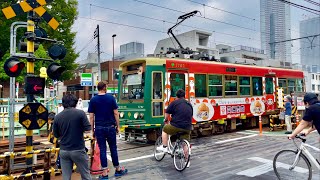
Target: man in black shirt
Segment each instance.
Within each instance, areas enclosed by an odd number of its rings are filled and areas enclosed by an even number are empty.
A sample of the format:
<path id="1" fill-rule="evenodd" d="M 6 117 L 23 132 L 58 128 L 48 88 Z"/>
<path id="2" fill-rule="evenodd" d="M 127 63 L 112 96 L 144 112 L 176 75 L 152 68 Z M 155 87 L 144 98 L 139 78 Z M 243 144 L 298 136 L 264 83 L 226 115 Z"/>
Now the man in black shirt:
<path id="1" fill-rule="evenodd" d="M 167 121 L 171 113 L 172 117 L 172 120 L 171 118 L 170 124 L 166 124 L 163 128 L 162 137 L 163 146 L 156 147 L 158 151 L 168 152 L 168 147 L 167 149 L 168 141 L 168 134 L 170 135 L 174 135 L 178 133 L 179 132 L 185 132 L 186 134 L 181 136 L 181 138 L 189 140 L 190 138 L 191 128 L 192 124 L 193 108 L 191 104 L 187 101 L 185 99 L 185 91 L 181 89 L 179 89 L 176 93 L 176 95 L 177 99 L 170 104 L 166 110 L 165 117 L 165 121 Z"/>
<path id="2" fill-rule="evenodd" d="M 84 138 L 83 137 L 84 132 L 86 131 L 90 132 L 91 126 L 84 111 L 75 108 L 78 100 L 73 94 L 67 94 L 62 98 L 62 102 L 64 109 L 62 112 L 56 115 L 53 127 L 54 136 L 60 140 L 60 154 L 62 170 L 62 175 L 64 180 L 70 180 L 72 175 L 73 163 L 75 163 L 81 175 L 82 180 L 90 180 L 92 179 L 90 174 L 88 162 L 88 155 L 86 154 Z"/>
<path id="3" fill-rule="evenodd" d="M 320 103 L 316 94 L 312 93 L 306 93 L 306 94 L 304 97 L 304 101 L 306 108 L 305 114 L 302 121 L 301 121 L 299 125 L 294 131 L 291 135 L 288 136 L 289 139 L 293 139 L 298 134 L 299 134 L 302 130 L 304 134 L 307 135 L 311 132 L 316 129 L 320 135 Z M 309 129 L 305 130 L 304 129 L 311 125 L 311 126 Z"/>

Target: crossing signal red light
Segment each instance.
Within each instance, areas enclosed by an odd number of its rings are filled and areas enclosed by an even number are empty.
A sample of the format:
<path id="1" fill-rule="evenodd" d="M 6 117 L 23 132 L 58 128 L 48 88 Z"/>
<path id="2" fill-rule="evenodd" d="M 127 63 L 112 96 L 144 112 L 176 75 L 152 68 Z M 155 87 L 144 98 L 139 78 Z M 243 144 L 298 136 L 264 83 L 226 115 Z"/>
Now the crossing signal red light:
<path id="1" fill-rule="evenodd" d="M 10 57 L 5 63 L 4 65 L 4 69 L 6 74 L 11 77 L 15 77 L 19 76 L 21 72 L 25 66 L 25 64 L 24 63 L 19 61 L 20 60 L 14 57 Z"/>
<path id="2" fill-rule="evenodd" d="M 47 74 L 50 78 L 54 80 L 58 80 L 62 74 L 65 70 L 65 68 L 61 66 L 57 63 L 52 63 L 48 66 L 47 70 Z"/>
<path id="3" fill-rule="evenodd" d="M 49 55 L 53 60 L 62 59 L 66 56 L 66 50 L 64 46 L 59 44 L 55 44 L 51 46 L 48 50 Z"/>

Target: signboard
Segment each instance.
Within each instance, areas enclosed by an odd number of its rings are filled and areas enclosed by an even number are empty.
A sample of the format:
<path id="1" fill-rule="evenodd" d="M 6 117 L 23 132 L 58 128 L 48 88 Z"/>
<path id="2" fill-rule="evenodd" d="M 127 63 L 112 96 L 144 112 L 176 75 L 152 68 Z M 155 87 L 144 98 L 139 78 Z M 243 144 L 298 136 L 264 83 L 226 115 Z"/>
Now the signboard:
<path id="1" fill-rule="evenodd" d="M 283 108 L 284 106 L 284 95 L 283 90 L 284 89 L 280 88 L 276 90 L 278 91 L 277 94 L 278 94 L 277 98 L 278 108 Z"/>
<path id="2" fill-rule="evenodd" d="M 251 113 L 255 116 L 259 116 L 263 114 L 265 111 L 265 104 L 260 100 L 255 100 L 254 102 L 253 100 L 250 106 L 250 109 Z"/>
<path id="3" fill-rule="evenodd" d="M 92 82 L 93 84 L 92 79 L 92 73 L 81 73 L 81 77 L 80 75 L 81 79 L 81 86 L 92 86 Z"/>
<path id="4" fill-rule="evenodd" d="M 25 93 L 28 94 L 44 94 L 45 84 L 45 78 L 39 77 L 26 77 L 25 80 Z"/>
<path id="5" fill-rule="evenodd" d="M 48 110 L 40 103 L 29 103 L 23 107 L 19 112 L 19 123 L 23 126 L 28 130 L 33 130 L 42 128 L 47 122 L 48 120 Z"/>
<path id="6" fill-rule="evenodd" d="M 297 110 L 305 110 L 305 103 L 304 105 L 303 97 L 296 97 L 297 105 Z"/>

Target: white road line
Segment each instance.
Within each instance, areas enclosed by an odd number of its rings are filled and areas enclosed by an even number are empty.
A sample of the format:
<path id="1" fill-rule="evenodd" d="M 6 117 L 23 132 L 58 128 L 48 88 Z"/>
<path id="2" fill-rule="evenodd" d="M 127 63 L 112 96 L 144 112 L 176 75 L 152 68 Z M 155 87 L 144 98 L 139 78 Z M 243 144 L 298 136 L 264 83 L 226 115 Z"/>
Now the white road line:
<path id="1" fill-rule="evenodd" d="M 253 134 L 251 135 L 242 137 L 230 139 L 219 141 L 218 141 L 214 144 L 220 144 L 230 142 L 239 140 L 244 139 L 245 139 L 257 136 L 257 134 Z"/>

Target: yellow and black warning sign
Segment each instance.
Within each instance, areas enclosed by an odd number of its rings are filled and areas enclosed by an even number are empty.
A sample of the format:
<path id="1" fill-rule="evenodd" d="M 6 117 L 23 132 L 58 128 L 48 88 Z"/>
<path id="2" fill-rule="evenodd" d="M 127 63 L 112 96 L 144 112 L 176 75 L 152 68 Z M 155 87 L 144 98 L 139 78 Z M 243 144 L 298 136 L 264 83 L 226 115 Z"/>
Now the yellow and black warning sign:
<path id="1" fill-rule="evenodd" d="M 42 128 L 48 121 L 48 110 L 40 103 L 29 103 L 23 107 L 19 112 L 19 123 L 23 126 L 28 130 L 33 130 Z"/>
<path id="2" fill-rule="evenodd" d="M 9 19 L 21 14 L 24 13 L 28 12 L 33 10 L 35 12 L 47 22 L 53 29 L 57 29 L 57 28 L 59 25 L 58 21 L 53 17 L 49 14 L 43 6 L 44 5 L 53 1 L 54 0 L 26 0 L 19 3 L 15 4 L 12 5 L 2 9 L 2 11 L 6 18 Z"/>

